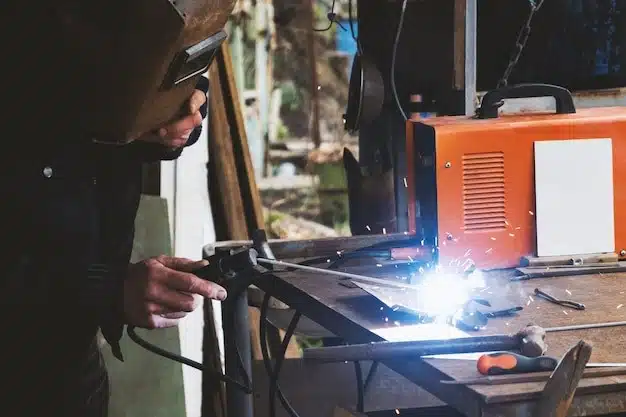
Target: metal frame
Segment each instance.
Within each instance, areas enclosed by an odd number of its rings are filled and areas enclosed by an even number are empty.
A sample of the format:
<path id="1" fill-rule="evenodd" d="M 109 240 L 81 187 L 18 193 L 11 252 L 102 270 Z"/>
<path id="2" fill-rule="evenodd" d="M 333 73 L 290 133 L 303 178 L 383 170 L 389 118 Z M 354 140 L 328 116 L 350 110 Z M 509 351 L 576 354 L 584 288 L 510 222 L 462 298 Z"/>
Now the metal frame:
<path id="1" fill-rule="evenodd" d="M 465 80 L 464 84 L 465 88 L 465 114 L 469 116 L 473 115 L 476 107 L 477 91 L 476 83 L 477 81 L 477 0 L 466 0 L 465 9 Z"/>

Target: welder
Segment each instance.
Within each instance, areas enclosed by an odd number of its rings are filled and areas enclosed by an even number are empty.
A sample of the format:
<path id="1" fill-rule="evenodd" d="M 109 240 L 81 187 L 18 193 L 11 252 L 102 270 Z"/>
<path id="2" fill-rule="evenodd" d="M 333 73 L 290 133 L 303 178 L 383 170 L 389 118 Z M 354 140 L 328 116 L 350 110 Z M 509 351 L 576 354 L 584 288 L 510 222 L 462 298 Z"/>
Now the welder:
<path id="1" fill-rule="evenodd" d="M 3 387 L 0 391 L 0 415 L 10 417 L 74 416 L 103 417 L 107 415 L 109 382 L 98 342 L 99 329 L 117 358 L 124 360 L 119 344 L 125 324 L 150 329 L 174 326 L 198 305 L 199 298 L 222 300 L 226 298 L 226 290 L 190 273 L 205 262 L 162 256 L 130 264 L 134 235 L 134 224 L 142 189 L 142 163 L 177 159 L 185 149 L 197 141 L 207 109 L 208 80 L 201 77 L 193 93 L 170 122 L 139 135 L 127 144 L 109 144 L 91 140 L 79 128 L 80 106 L 63 100 L 63 86 L 54 83 L 55 55 L 44 38 L 28 39 L 29 19 L 18 22 L 25 27 L 21 35 L 1 33 L 0 51 L 4 54 L 0 94 L 3 104 L 0 111 L 2 151 L 0 162 L 0 231 L 2 238 L 0 285 L 0 373 Z M 15 17 L 3 12 L 0 28 L 4 20 Z M 33 9 L 31 17 L 44 19 Z M 59 109 L 68 109 L 59 119 Z"/>

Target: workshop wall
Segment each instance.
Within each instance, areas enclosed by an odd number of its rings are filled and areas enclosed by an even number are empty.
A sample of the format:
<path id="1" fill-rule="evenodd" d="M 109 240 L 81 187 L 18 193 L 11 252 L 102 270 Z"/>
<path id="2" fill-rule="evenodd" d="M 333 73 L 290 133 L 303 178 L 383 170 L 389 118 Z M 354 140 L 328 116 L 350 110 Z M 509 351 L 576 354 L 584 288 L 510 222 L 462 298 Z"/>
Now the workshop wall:
<path id="1" fill-rule="evenodd" d="M 182 366 L 172 361 L 166 360 L 145 350 L 132 342 L 128 337 L 124 336 L 121 346 L 126 361 L 121 362 L 114 358 L 107 343 L 103 347 L 103 352 L 110 376 L 111 384 L 111 392 L 110 415 L 116 417 L 159 417 L 186 416 L 186 410 Z M 172 249 L 167 202 L 164 198 L 144 195 L 141 200 L 136 220 L 136 233 L 132 257 L 133 261 L 163 254 L 172 255 Z M 171 352 L 180 354 L 180 341 L 178 327 L 150 332 L 138 330 L 145 339 Z"/>

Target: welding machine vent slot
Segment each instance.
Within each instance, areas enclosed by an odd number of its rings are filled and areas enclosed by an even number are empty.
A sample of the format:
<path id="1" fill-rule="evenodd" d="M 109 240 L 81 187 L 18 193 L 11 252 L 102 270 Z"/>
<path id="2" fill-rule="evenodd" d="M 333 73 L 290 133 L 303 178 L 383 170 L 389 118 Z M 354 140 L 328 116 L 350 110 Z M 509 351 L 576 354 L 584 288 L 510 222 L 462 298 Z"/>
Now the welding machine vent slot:
<path id="1" fill-rule="evenodd" d="M 506 211 L 504 169 L 504 153 L 496 153 L 470 154 L 463 156 L 463 202 L 464 230 L 475 232 L 501 230 L 506 229 Z"/>

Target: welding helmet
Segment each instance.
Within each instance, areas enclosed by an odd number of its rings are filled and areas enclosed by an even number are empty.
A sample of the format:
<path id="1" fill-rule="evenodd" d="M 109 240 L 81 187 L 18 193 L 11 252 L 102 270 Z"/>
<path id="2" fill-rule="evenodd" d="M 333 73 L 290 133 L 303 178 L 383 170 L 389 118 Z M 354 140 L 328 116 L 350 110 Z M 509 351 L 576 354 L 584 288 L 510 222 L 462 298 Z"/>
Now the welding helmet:
<path id="1" fill-rule="evenodd" d="M 0 46 L 11 84 L 5 87 L 2 100 L 14 102 L 13 115 L 19 117 L 33 101 L 24 99 L 24 95 L 36 95 L 45 107 L 36 107 L 47 120 L 57 124 L 70 124 L 84 136 L 97 141 L 127 143 L 131 138 L 154 129 L 177 118 L 194 89 L 198 80 L 207 70 L 226 35 L 223 30 L 237 0 L 54 0 L 36 0 L 13 5 L 0 19 L 2 35 Z"/>

